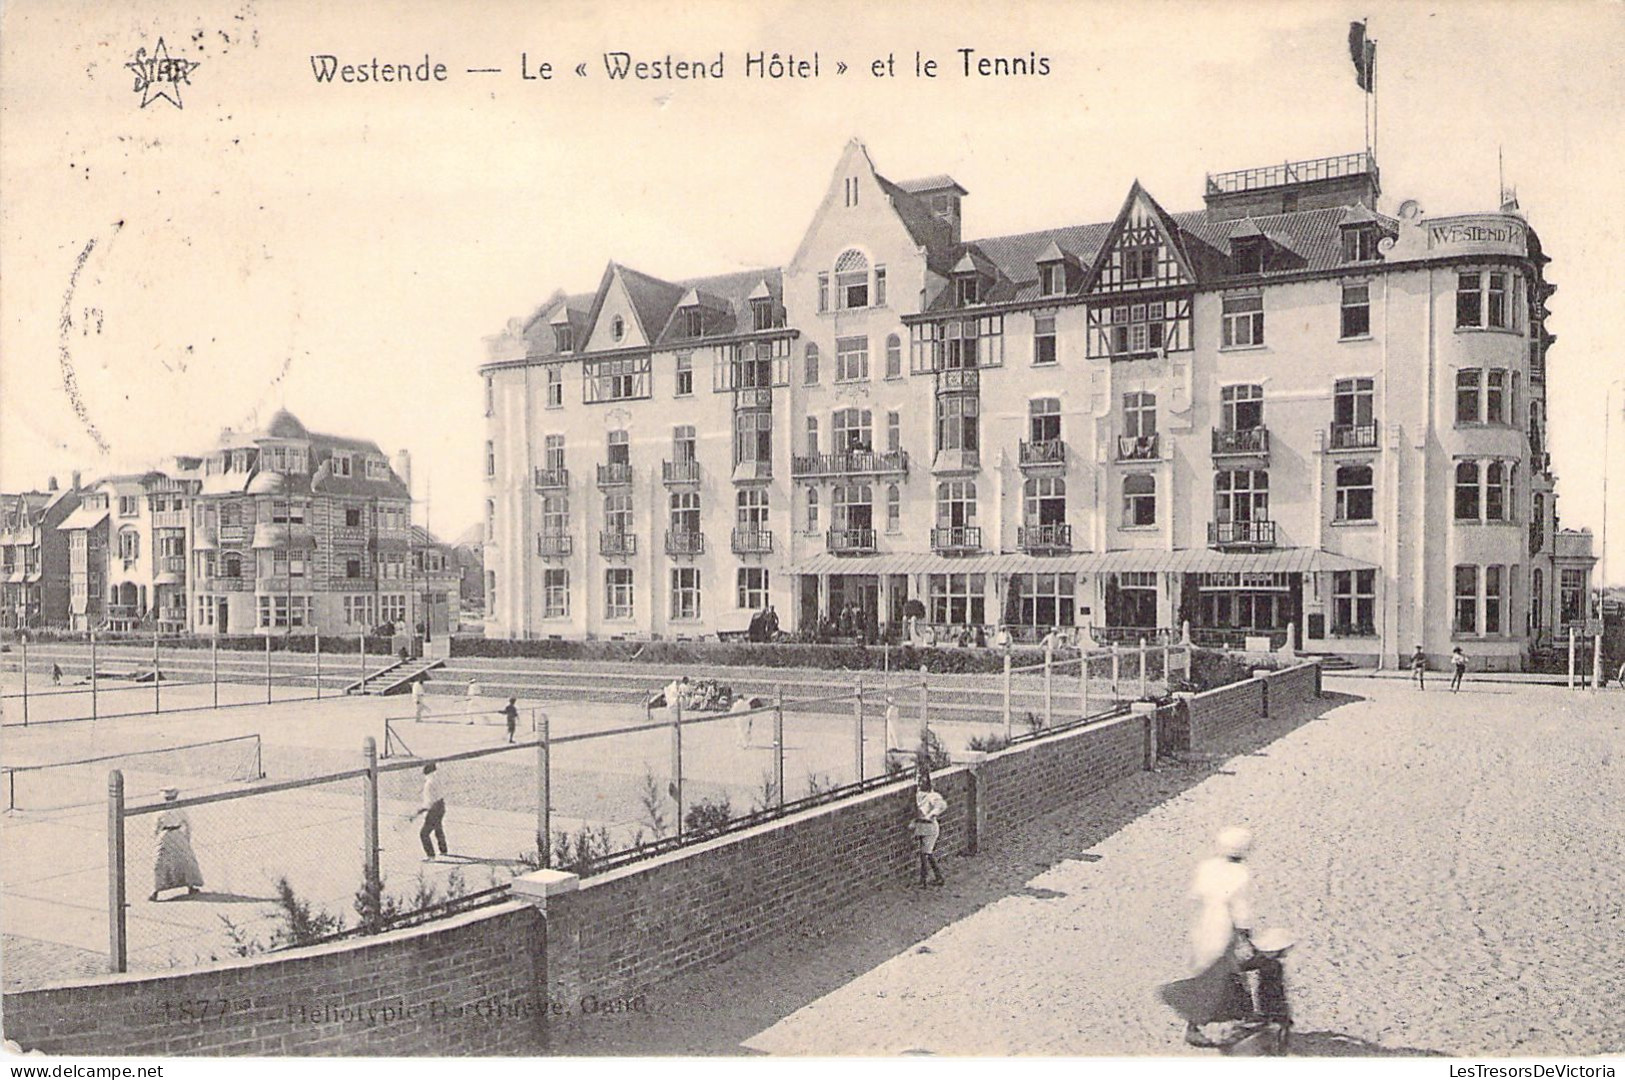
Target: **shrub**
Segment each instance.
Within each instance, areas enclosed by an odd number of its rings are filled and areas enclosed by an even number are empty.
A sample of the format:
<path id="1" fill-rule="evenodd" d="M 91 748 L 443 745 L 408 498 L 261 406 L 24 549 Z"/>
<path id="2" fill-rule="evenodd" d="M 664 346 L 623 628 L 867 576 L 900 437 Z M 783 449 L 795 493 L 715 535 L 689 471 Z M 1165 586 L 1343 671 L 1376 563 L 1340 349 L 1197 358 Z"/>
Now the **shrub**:
<path id="1" fill-rule="evenodd" d="M 684 819 L 686 829 L 691 835 L 704 836 L 719 833 L 725 830 L 732 819 L 732 811 L 730 801 L 725 795 L 714 799 L 703 799 L 690 806 Z"/>
<path id="2" fill-rule="evenodd" d="M 936 733 L 928 728 L 925 733 L 918 756 L 920 765 L 929 772 L 935 772 L 948 767 L 952 763 L 949 751 Z"/>
<path id="3" fill-rule="evenodd" d="M 554 838 L 552 868 L 566 870 L 585 878 L 595 871 L 598 862 L 613 853 L 611 837 L 606 826 L 594 831 L 583 824 L 573 838 L 564 831 L 557 831 Z"/>
<path id="4" fill-rule="evenodd" d="M 1011 745 L 1011 739 L 1002 733 L 994 733 L 986 736 L 977 735 L 971 737 L 968 741 L 968 749 L 972 751 L 992 753 L 1005 749 Z"/>
<path id="5" fill-rule="evenodd" d="M 663 839 L 666 835 L 669 827 L 664 815 L 664 806 L 666 795 L 661 790 L 651 770 L 646 766 L 642 787 L 639 797 L 644 817 L 644 822 L 656 840 Z M 641 829 L 639 833 L 640 839 L 642 834 Z"/>

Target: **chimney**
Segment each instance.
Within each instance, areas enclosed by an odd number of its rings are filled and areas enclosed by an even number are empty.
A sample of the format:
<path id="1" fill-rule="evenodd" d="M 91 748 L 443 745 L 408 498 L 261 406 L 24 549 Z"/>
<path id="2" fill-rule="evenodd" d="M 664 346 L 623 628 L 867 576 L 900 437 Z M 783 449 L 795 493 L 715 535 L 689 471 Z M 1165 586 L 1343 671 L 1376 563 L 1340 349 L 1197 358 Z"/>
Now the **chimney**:
<path id="1" fill-rule="evenodd" d="M 53 493 L 57 492 L 59 488 L 57 478 L 53 475 L 48 477 L 47 490 L 48 492 Z"/>
<path id="2" fill-rule="evenodd" d="M 74 470 L 71 475 L 72 489 L 77 492 L 81 487 L 81 475 L 78 470 Z"/>
<path id="3" fill-rule="evenodd" d="M 410 496 L 412 485 L 410 452 L 403 448 L 398 451 L 394 463 L 394 470 L 406 487 Z"/>

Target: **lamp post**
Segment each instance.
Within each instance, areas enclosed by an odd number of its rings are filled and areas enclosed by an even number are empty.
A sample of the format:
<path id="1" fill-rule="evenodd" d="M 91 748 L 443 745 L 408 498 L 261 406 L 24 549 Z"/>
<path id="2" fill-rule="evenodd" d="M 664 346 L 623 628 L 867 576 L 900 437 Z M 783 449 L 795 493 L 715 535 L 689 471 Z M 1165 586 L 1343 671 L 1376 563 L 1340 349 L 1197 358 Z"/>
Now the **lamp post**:
<path id="1" fill-rule="evenodd" d="M 1608 478 L 1611 455 L 1611 423 L 1613 412 L 1613 390 L 1625 384 L 1625 377 L 1619 377 L 1609 383 L 1605 389 L 1605 416 L 1602 476 L 1602 516 L 1599 564 L 1598 607 L 1600 616 L 1600 598 L 1605 595 L 1609 582 L 1608 540 L 1609 520 L 1608 493 Z"/>

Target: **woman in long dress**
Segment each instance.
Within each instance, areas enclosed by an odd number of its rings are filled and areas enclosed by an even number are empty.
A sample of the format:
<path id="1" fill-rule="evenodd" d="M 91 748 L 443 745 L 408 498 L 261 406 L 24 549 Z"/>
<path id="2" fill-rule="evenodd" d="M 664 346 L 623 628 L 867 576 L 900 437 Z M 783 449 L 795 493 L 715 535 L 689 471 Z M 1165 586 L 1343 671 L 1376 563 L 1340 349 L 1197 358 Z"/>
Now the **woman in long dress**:
<path id="1" fill-rule="evenodd" d="M 1210 1046 L 1214 1043 L 1200 1030 L 1203 1025 L 1244 1019 L 1252 1013 L 1252 1001 L 1243 968 L 1252 957 L 1250 934 L 1253 923 L 1249 871 L 1245 863 L 1253 839 L 1246 828 L 1230 827 L 1217 834 L 1218 854 L 1198 864 L 1190 895 L 1202 905 L 1190 934 L 1194 976 L 1162 987 L 1161 997 L 1187 1021 L 1185 1040 L 1195 1046 Z"/>
<path id="2" fill-rule="evenodd" d="M 155 825 L 157 844 L 154 869 L 154 889 L 148 901 L 157 901 L 160 892 L 171 889 L 185 887 L 189 895 L 196 894 L 204 883 L 196 857 L 191 844 L 191 827 L 188 815 L 182 809 L 172 808 L 158 813 Z M 180 793 L 176 788 L 166 788 L 162 794 L 166 802 L 174 802 Z"/>

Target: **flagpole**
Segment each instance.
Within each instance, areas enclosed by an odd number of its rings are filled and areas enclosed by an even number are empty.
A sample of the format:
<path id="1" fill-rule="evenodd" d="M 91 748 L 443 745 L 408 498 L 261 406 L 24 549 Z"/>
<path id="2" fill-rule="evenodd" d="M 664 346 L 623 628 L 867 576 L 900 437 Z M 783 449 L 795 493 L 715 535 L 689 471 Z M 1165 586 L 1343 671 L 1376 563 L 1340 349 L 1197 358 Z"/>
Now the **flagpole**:
<path id="1" fill-rule="evenodd" d="M 1380 102 L 1378 97 L 1375 61 L 1376 41 L 1368 38 L 1368 79 L 1370 86 L 1370 92 L 1372 115 L 1372 122 L 1370 155 L 1374 164 L 1377 155 L 1380 121 Z"/>
<path id="2" fill-rule="evenodd" d="M 1369 158 L 1374 158 L 1372 113 L 1372 101 L 1374 94 L 1374 85 L 1371 81 L 1369 58 L 1371 54 L 1369 39 L 1366 35 L 1368 27 L 1368 19 L 1362 21 L 1361 47 L 1363 63 L 1367 80 L 1367 91 L 1362 95 L 1365 113 L 1365 147 Z"/>

